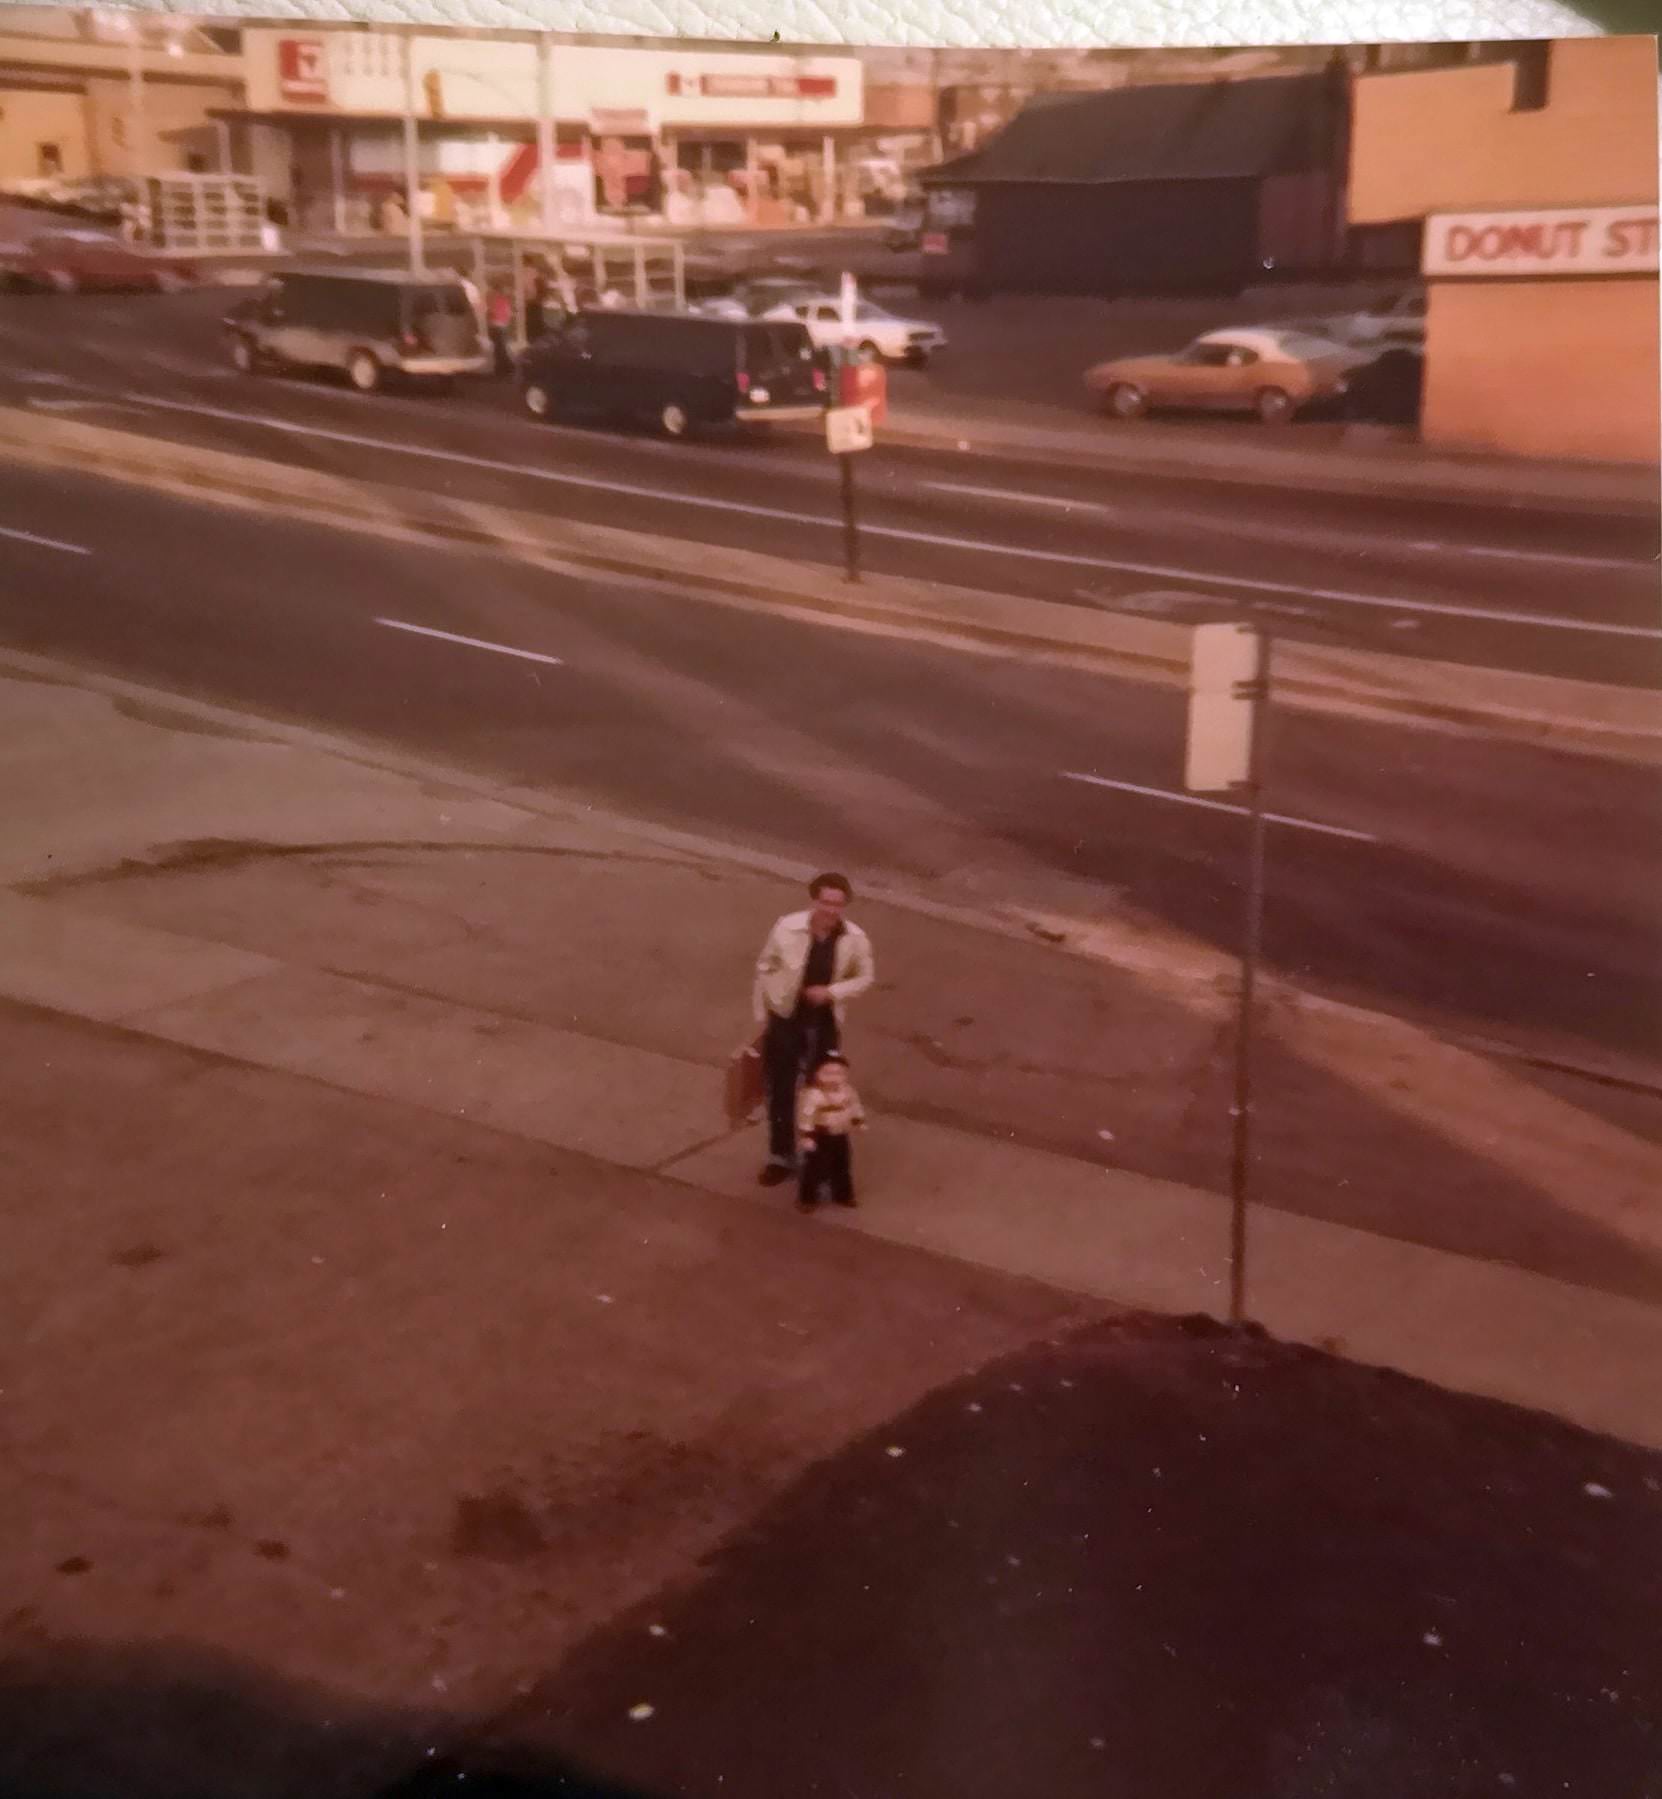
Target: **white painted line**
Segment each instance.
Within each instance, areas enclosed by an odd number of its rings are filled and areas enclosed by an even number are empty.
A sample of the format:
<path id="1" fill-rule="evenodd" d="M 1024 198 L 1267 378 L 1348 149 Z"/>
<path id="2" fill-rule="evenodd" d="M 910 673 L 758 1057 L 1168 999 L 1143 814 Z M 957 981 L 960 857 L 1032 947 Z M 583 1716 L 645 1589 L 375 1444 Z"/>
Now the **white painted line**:
<path id="1" fill-rule="evenodd" d="M 861 527 L 867 536 L 1049 564 L 1186 581 L 1209 587 L 1301 596 L 1399 612 L 1414 612 L 1500 623 L 1654 640 L 1662 639 L 1662 628 L 1604 623 L 1533 612 L 1512 612 L 1351 593 L 1344 591 L 1018 546 L 868 522 Z M 513 475 L 553 484 L 670 504 L 841 531 L 841 518 L 638 485 L 410 443 L 404 443 L 237 411 L 128 392 L 120 397 L 139 405 L 257 427 L 280 433 Z"/>
<path id="2" fill-rule="evenodd" d="M 1547 563 L 1628 573 L 1655 573 L 1656 561 L 1424 540 L 1399 545 L 1392 540 L 1324 530 L 1304 525 L 1285 527 L 1223 515 L 1174 511 L 1158 505 L 1141 508 L 1132 523 L 1149 528 L 1165 525 L 1225 536 L 1237 541 L 1244 537 L 1308 547 L 1318 543 L 1358 557 L 1399 548 L 1418 554 L 1477 557 L 1529 563 Z M 1089 500 L 954 482 L 926 481 L 919 485 L 934 491 L 968 497 L 1040 506 L 1106 517 L 1125 518 L 1125 511 Z"/>
<path id="3" fill-rule="evenodd" d="M 0 527 L 0 535 L 39 546 L 67 553 L 89 555 L 93 553 L 90 548 L 12 528 Z"/>
<path id="4" fill-rule="evenodd" d="M 561 658 L 389 618 L 379 617 L 374 621 L 381 626 L 468 647 L 553 666 L 564 666 Z"/>
<path id="5" fill-rule="evenodd" d="M 921 484 L 930 490 L 975 498 L 993 499 L 1102 515 L 1110 514 L 1113 509 L 1095 502 L 1052 495 L 950 482 L 930 481 Z"/>
<path id="6" fill-rule="evenodd" d="M 1549 562 L 1571 566 L 1625 571 L 1656 570 L 1655 561 L 1642 562 L 1626 559 L 1556 552 L 1515 550 L 1499 547 L 1457 544 L 1428 546 L 1442 551 L 1477 557 Z"/>
<path id="7" fill-rule="evenodd" d="M 1243 806 L 1207 799 L 1194 795 L 1155 788 L 1078 772 L 1063 771 L 1062 778 L 1081 783 L 1243 816 L 1250 810 Z M 1380 839 L 1368 833 L 1267 811 L 1263 816 L 1271 822 L 1366 843 L 1377 843 Z"/>

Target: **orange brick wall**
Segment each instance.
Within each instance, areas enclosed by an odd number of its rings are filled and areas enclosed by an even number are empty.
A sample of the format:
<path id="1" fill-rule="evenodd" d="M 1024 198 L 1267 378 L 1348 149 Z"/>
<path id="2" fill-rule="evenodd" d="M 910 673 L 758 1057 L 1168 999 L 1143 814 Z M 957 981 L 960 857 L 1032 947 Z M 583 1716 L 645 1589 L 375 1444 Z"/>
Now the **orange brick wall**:
<path id="1" fill-rule="evenodd" d="M 1422 437 L 1429 443 L 1544 457 L 1656 463 L 1662 448 L 1662 369 L 1659 365 L 1658 282 L 1652 277 L 1524 282 L 1443 282 L 1431 287 Z"/>

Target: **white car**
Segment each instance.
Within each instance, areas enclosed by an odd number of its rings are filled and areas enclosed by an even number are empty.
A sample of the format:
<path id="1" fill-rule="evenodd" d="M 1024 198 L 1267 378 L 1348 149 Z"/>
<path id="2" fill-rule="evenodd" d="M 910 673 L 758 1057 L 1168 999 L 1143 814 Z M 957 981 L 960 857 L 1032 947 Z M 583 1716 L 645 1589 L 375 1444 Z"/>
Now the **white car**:
<path id="1" fill-rule="evenodd" d="M 900 317 L 869 301 L 857 300 L 854 310 L 856 350 L 865 360 L 902 362 L 922 368 L 934 353 L 947 345 L 946 335 L 935 323 Z M 764 316 L 771 319 L 796 319 L 806 324 L 816 348 L 832 348 L 845 342 L 841 301 L 837 296 L 819 295 L 798 299 L 770 310 Z"/>
<path id="2" fill-rule="evenodd" d="M 1304 321 L 1302 328 L 1341 343 L 1357 348 L 1423 347 L 1426 333 L 1427 300 L 1423 291 L 1408 290 L 1353 312 Z"/>

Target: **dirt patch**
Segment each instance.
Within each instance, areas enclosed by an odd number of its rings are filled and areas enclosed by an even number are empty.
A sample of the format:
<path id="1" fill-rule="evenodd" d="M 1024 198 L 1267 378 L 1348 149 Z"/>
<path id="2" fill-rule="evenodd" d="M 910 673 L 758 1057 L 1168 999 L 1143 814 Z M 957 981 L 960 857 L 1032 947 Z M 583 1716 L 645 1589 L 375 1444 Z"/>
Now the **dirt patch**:
<path id="1" fill-rule="evenodd" d="M 646 1793 L 689 1799 L 777 1799 L 777 1794 L 912 1793 L 923 1799 L 1071 1799 L 1399 1799 L 1518 1793 L 1647 1799 L 1662 1792 L 1662 1649 L 1655 1626 L 1662 1581 L 1662 1457 L 1522 1411 L 1208 1324 L 1141 1320 L 1099 1328 L 1014 1356 L 946 1389 L 811 1474 L 714 1559 L 700 1585 L 658 1599 L 591 1642 L 479 1751 L 429 1778 L 515 1773 L 539 1793 L 539 1753 L 569 1755 Z"/>

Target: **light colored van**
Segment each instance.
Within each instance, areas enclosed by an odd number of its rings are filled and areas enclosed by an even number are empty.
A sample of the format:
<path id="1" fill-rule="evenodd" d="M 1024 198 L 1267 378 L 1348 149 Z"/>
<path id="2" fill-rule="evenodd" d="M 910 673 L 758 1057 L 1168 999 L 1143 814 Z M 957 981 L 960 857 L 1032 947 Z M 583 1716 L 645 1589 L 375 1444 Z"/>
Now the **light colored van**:
<path id="1" fill-rule="evenodd" d="M 339 370 L 359 392 L 374 392 L 390 376 L 442 383 L 460 375 L 486 373 L 493 365 L 491 347 L 466 285 L 454 273 L 346 269 L 293 271 L 277 274 L 256 294 L 232 309 L 224 321 L 233 363 L 247 373 L 283 368 Z"/>

